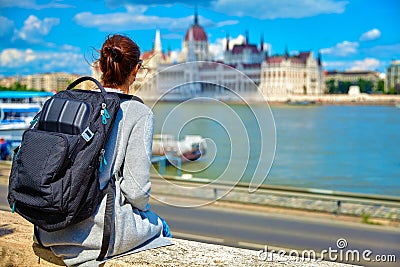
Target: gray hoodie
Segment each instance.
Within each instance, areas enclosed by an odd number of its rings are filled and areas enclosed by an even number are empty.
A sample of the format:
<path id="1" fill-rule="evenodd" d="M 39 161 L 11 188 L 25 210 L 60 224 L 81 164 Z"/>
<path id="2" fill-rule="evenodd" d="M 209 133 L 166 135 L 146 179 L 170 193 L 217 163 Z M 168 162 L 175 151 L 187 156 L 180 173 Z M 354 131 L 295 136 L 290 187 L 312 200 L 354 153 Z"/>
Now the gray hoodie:
<path id="1" fill-rule="evenodd" d="M 150 181 L 151 151 L 153 132 L 153 113 L 148 107 L 137 101 L 128 100 L 122 102 L 113 128 L 106 146 L 105 158 L 108 163 L 100 174 L 100 183 L 103 188 L 113 173 L 117 172 L 123 165 L 122 176 L 116 182 L 116 194 L 114 206 L 113 227 L 107 258 L 109 259 L 115 256 L 171 244 L 170 239 L 162 236 L 163 227 L 162 222 L 156 214 L 149 210 L 149 198 L 151 185 Z M 104 215 L 106 198 L 104 198 L 93 216 L 79 223 L 55 232 L 47 232 L 40 230 L 39 235 L 43 245 L 50 248 L 57 256 L 61 257 L 68 266 L 74 265 L 85 266 L 98 266 L 99 262 L 95 261 L 100 252 L 104 223 Z"/>

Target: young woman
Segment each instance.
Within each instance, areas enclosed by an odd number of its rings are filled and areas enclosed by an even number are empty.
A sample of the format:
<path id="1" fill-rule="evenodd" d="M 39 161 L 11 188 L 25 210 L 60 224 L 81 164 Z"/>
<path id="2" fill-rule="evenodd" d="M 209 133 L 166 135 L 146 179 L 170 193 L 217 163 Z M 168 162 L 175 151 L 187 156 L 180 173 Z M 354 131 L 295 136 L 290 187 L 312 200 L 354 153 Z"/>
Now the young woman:
<path id="1" fill-rule="evenodd" d="M 102 75 L 102 83 L 106 90 L 119 93 L 121 97 L 121 105 L 106 147 L 105 159 L 108 163 L 100 174 L 100 187 L 105 187 L 113 174 L 121 172 L 121 177 L 117 176 L 114 207 L 113 224 L 110 243 L 106 257 L 108 259 L 114 256 L 170 244 L 171 235 L 165 221 L 151 211 L 148 203 L 151 184 L 149 179 L 151 162 L 151 151 L 153 132 L 153 115 L 151 110 L 141 102 L 134 100 L 128 96 L 130 86 L 134 81 L 141 64 L 139 46 L 129 38 L 121 35 L 114 35 L 108 37 L 102 46 L 98 62 Z M 102 243 L 102 236 L 104 225 L 104 215 L 106 198 L 104 198 L 95 214 L 87 220 L 56 232 L 48 232 L 40 230 L 38 234 L 43 245 L 48 247 L 68 265 L 91 266 L 96 266 L 100 264 L 96 259 L 99 255 Z"/>

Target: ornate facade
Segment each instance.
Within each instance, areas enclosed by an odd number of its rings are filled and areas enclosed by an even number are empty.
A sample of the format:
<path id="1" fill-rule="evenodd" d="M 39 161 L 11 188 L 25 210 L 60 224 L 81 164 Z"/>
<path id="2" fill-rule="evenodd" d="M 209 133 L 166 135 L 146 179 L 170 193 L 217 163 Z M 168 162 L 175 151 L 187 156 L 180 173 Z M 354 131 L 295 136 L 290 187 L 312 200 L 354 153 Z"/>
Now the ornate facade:
<path id="1" fill-rule="evenodd" d="M 320 59 L 315 59 L 312 52 L 302 52 L 296 56 L 291 56 L 287 55 L 283 56 L 266 57 L 261 66 L 261 75 L 260 90 L 267 96 L 279 96 L 302 95 L 316 95 L 323 94 L 323 90 L 322 71 Z"/>
<path id="2" fill-rule="evenodd" d="M 215 98 L 228 99 L 228 92 L 255 100 L 263 100 L 260 91 L 266 96 L 288 96 L 292 94 L 322 94 L 322 77 L 320 60 L 315 59 L 312 52 L 302 52 L 298 56 L 274 57 L 268 57 L 268 52 L 264 51 L 263 36 L 259 47 L 249 42 L 248 34 L 246 31 L 246 40 L 241 44 L 235 45 L 230 49 L 228 36 L 223 62 L 213 62 L 209 50 L 209 46 L 207 34 L 201 26 L 196 12 L 193 23 L 186 32 L 182 46 L 181 52 L 174 63 L 169 50 L 166 55 L 162 50 L 160 34 L 158 28 L 156 31 L 153 49 L 143 53 L 142 57 L 146 63 L 146 69 L 140 71 L 134 85 L 136 89 L 140 88 L 138 94 L 145 99 L 157 99 L 161 96 L 165 99 L 181 100 L 197 96 L 211 96 Z"/>

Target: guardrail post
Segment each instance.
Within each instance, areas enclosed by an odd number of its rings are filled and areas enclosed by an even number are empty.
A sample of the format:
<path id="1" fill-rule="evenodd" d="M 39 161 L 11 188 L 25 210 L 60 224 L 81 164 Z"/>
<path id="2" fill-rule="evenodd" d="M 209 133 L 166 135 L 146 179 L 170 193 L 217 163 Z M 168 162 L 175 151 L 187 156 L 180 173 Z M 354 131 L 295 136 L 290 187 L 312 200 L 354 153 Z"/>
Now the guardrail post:
<path id="1" fill-rule="evenodd" d="M 336 215 L 340 215 L 341 209 L 341 202 L 339 199 L 337 202 L 337 206 Z"/>

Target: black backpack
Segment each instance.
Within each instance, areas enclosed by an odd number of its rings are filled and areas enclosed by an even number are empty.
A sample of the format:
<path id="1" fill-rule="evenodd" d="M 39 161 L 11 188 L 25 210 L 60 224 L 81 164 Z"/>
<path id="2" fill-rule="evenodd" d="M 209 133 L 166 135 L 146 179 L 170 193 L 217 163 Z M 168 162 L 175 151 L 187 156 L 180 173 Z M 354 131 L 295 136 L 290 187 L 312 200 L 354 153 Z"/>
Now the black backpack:
<path id="1" fill-rule="evenodd" d="M 69 225 L 77 223 L 93 215 L 104 196 L 109 192 L 107 199 L 107 206 L 112 206 L 114 192 L 107 187 L 101 191 L 98 176 L 99 172 L 106 163 L 104 156 L 106 142 L 111 131 L 120 103 L 119 94 L 107 92 L 97 80 L 91 77 L 81 77 L 68 86 L 67 90 L 59 92 L 46 101 L 41 111 L 35 118 L 30 128 L 24 132 L 20 147 L 16 149 L 14 156 L 10 175 L 8 199 L 11 209 L 38 227 L 49 232 L 62 229 Z M 85 80 L 93 81 L 101 91 L 69 90 Z M 112 210 L 106 209 L 109 215 L 104 218 L 110 220 Z M 108 242 L 102 246 L 108 247 Z M 109 220 L 106 224 L 110 224 Z"/>

